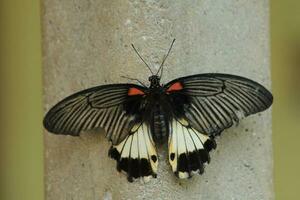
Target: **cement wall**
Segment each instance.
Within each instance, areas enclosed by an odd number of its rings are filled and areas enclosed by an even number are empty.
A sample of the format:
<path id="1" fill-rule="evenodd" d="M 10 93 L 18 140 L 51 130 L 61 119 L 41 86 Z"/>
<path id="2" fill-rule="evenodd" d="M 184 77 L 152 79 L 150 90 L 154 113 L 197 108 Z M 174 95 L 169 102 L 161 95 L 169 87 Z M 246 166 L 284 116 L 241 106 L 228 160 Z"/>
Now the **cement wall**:
<path id="1" fill-rule="evenodd" d="M 269 34 L 269 0 L 219 0 L 155 1 L 115 0 L 111 1 L 99 0 L 43 0 L 43 50 L 45 111 L 64 97 L 72 93 L 93 86 L 108 83 L 128 82 L 120 75 L 127 75 L 147 82 L 149 72 L 130 47 L 130 43 L 134 43 L 137 48 L 152 67 L 157 69 L 172 39 L 176 38 L 175 45 L 166 63 L 162 82 L 166 82 L 174 78 L 197 73 L 214 72 L 230 73 L 245 76 L 261 83 L 270 89 Z M 166 149 L 160 150 L 158 177 L 145 184 L 138 182 L 128 183 L 125 175 L 116 172 L 116 163 L 106 155 L 110 145 L 102 134 L 84 133 L 79 138 L 53 135 L 45 131 L 46 200 L 64 199 L 69 200 L 133 199 L 273 199 L 271 124 L 271 110 L 266 112 L 244 119 L 238 127 L 232 127 L 217 139 L 218 147 L 211 155 L 211 163 L 207 166 L 203 175 L 187 180 L 178 180 L 172 173 L 166 157 Z"/>

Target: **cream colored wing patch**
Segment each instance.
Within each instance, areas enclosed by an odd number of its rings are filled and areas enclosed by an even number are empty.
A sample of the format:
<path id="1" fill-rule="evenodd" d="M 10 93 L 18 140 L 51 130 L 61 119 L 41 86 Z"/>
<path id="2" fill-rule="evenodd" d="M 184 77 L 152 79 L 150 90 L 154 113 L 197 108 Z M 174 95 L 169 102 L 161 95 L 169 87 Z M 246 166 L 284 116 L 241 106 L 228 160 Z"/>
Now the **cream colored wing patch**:
<path id="1" fill-rule="evenodd" d="M 204 164 L 209 163 L 210 159 L 209 155 L 209 151 L 216 148 L 216 144 L 214 139 L 206 135 L 200 133 L 191 127 L 189 125 L 187 121 L 183 119 L 178 120 L 174 118 L 171 123 L 171 129 L 169 137 L 169 161 L 173 171 L 177 177 L 182 178 L 186 178 L 190 177 L 195 173 L 203 174 L 204 170 Z"/>
<path id="2" fill-rule="evenodd" d="M 136 126 L 131 129 L 131 134 L 126 137 L 120 144 L 111 146 L 109 152 L 109 156 L 117 161 L 117 170 L 126 172 L 127 174 L 128 181 L 132 182 L 134 178 L 138 178 L 142 177 L 147 183 L 151 176 L 156 178 L 157 169 L 158 165 L 158 159 L 154 142 L 153 142 L 149 127 L 144 123 L 141 124 Z"/>

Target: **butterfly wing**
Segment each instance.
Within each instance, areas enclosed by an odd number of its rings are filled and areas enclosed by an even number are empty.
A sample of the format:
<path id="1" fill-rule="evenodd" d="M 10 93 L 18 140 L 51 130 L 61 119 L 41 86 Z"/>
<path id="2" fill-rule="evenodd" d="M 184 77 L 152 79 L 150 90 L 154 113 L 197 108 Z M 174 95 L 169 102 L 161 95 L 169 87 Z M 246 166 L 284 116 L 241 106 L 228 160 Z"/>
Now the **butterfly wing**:
<path id="1" fill-rule="evenodd" d="M 232 75 L 220 74 L 200 74 L 176 79 L 172 81 L 164 86 L 173 111 L 173 115 L 169 137 L 169 159 L 173 172 L 180 178 L 187 178 L 192 176 L 196 172 L 202 174 L 204 170 L 204 164 L 210 162 L 209 152 L 216 147 L 214 136 L 232 125 L 244 116 L 247 116 L 267 109 L 272 103 L 273 98 L 270 92 L 258 83 L 242 77 Z"/>
<path id="2" fill-rule="evenodd" d="M 102 127 L 106 132 L 106 136 L 113 144 L 117 144 L 124 140 L 134 125 L 142 123 L 141 121 L 143 109 L 144 88 L 140 86 L 132 84 L 112 84 L 110 85 L 103 85 L 81 91 L 70 96 L 62 100 L 49 110 L 44 119 L 44 127 L 50 132 L 57 134 L 63 134 L 67 135 L 78 136 L 81 131 Z"/>
<path id="3" fill-rule="evenodd" d="M 111 146 L 109 152 L 109 156 L 117 161 L 117 170 L 127 173 L 127 177 L 128 181 L 132 182 L 134 178 L 138 178 L 142 177 L 144 181 L 148 181 L 151 176 L 156 177 L 158 162 L 156 150 L 154 142 L 151 135 L 149 126 L 145 123 L 141 123 L 140 125 L 135 125 L 132 129 L 130 133 L 120 144 Z"/>
<path id="4" fill-rule="evenodd" d="M 192 127 L 189 124 L 184 118 L 177 118 L 175 116 L 170 124 L 170 130 L 168 147 L 169 151 L 169 162 L 175 175 L 180 178 L 186 178 L 190 177 L 195 173 L 203 174 L 204 170 L 204 164 L 210 162 L 209 151 L 216 148 L 216 143 L 214 139 L 204 134 L 202 134 Z"/>
<path id="5" fill-rule="evenodd" d="M 238 123 L 240 119 L 249 115 L 265 110 L 271 106 L 273 99 L 272 94 L 263 86 L 249 79 L 243 77 L 226 74 L 210 73 L 212 74 L 202 74 L 184 77 L 176 79 L 166 84 L 165 89 L 168 95 L 176 115 L 185 117 L 193 128 L 202 133 L 209 135 L 216 135 L 220 133 L 225 129 L 231 127 L 234 123 Z"/>

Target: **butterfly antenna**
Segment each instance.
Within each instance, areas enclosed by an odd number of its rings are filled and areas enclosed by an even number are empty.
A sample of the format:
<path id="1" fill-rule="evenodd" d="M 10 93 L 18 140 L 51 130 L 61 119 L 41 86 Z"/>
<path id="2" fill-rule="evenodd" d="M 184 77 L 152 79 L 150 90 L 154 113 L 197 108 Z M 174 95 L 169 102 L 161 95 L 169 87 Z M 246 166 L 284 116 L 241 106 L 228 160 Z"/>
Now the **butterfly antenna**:
<path id="1" fill-rule="evenodd" d="M 138 52 L 133 44 L 131 44 L 132 47 L 141 60 L 142 60 L 147 67 L 153 76 L 153 72 L 149 66 L 141 56 Z"/>
<path id="2" fill-rule="evenodd" d="M 160 77 L 161 77 L 163 73 L 163 67 L 164 63 L 168 56 L 171 50 L 176 39 L 174 38 L 167 53 L 164 57 L 162 62 L 156 74 L 157 75 L 161 70 Z"/>
<path id="3" fill-rule="evenodd" d="M 142 86 L 147 87 L 146 85 L 139 80 L 138 79 L 125 76 L 120 76 L 123 78 L 127 78 L 125 79 L 136 81 L 142 85 Z"/>

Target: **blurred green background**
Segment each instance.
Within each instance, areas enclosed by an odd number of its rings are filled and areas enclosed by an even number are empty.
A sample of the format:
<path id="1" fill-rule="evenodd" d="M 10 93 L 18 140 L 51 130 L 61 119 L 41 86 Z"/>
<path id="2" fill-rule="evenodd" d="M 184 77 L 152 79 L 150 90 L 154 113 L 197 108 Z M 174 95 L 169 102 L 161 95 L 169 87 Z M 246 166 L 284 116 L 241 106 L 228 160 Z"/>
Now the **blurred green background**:
<path id="1" fill-rule="evenodd" d="M 0 128 L 1 132 L 0 149 L 1 158 L 0 185 L 0 200 L 42 200 L 44 195 L 43 190 L 43 163 L 42 110 L 41 47 L 40 4 L 39 0 L 0 0 L 0 89 L 1 93 L 0 100 Z M 300 12 L 300 0 L 271 0 L 271 21 L 272 85 L 275 101 L 273 107 L 273 130 L 275 195 L 278 200 L 284 199 L 293 200 L 299 199 L 300 189 L 300 158 L 299 154 L 300 128 Z"/>
<path id="2" fill-rule="evenodd" d="M 300 199 L 300 158 L 299 154 L 300 128 L 300 0 L 271 0 L 271 44 L 272 50 L 271 54 L 272 70 L 272 86 L 275 99 L 273 107 L 273 136 L 275 180 L 275 194 L 277 200 L 285 199 L 292 200 Z"/>

